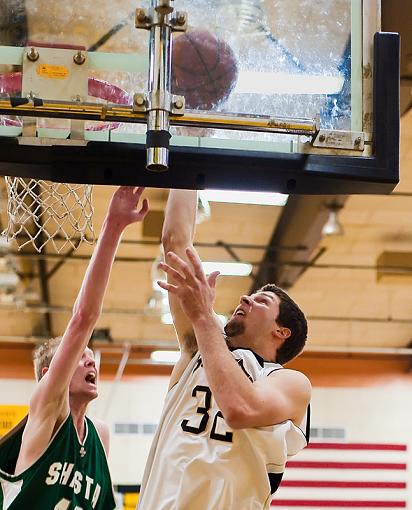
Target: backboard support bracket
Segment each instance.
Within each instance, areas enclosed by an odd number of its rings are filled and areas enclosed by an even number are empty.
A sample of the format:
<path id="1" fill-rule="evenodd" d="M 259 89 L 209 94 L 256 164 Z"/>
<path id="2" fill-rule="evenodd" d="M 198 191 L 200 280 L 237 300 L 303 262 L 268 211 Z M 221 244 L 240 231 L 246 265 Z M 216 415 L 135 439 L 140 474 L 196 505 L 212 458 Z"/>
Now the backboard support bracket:
<path id="1" fill-rule="evenodd" d="M 320 129 L 313 143 L 314 147 L 324 148 L 345 149 L 358 151 L 362 152 L 364 150 L 365 142 L 365 134 L 362 132 L 328 130 Z"/>

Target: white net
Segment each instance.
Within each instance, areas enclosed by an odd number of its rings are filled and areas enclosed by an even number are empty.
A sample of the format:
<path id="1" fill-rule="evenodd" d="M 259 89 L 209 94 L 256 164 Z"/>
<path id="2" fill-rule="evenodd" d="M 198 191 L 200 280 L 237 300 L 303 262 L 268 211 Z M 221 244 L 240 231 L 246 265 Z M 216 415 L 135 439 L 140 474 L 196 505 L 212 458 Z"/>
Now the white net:
<path id="1" fill-rule="evenodd" d="M 17 177 L 5 177 L 8 196 L 8 227 L 3 233 L 9 240 L 15 240 L 19 250 L 30 244 L 40 253 L 45 245 L 52 245 L 57 253 L 61 252 L 68 244 L 76 250 L 83 241 L 94 243 L 92 192 L 93 185 L 55 183 L 42 180 L 28 179 Z"/>

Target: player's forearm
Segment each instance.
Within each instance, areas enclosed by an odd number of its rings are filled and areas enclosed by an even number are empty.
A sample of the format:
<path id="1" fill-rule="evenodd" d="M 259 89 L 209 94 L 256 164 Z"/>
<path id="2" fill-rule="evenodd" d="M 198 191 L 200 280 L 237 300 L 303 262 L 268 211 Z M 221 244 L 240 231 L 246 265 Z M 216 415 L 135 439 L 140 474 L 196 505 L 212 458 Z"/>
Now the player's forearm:
<path id="1" fill-rule="evenodd" d="M 207 378 L 212 393 L 228 425 L 238 429 L 238 425 L 253 406 L 253 402 L 256 397 L 253 385 L 241 369 L 228 348 L 217 318 L 210 315 L 204 317 L 196 321 L 193 325 Z"/>
<path id="2" fill-rule="evenodd" d="M 168 252 L 172 251 L 176 253 L 185 260 L 186 258 L 185 251 L 187 247 L 192 246 L 195 229 L 195 225 L 197 206 L 197 192 L 192 190 L 170 190 L 168 201 L 166 206 L 165 217 L 162 233 L 162 244 L 165 256 L 165 262 L 170 263 Z M 182 310 L 180 304 L 175 296 L 169 295 L 169 303 L 175 329 L 181 350 L 190 357 L 198 350 L 197 346 L 196 339 L 193 333 L 191 324 Z M 173 284 L 173 278 L 168 277 L 168 281 Z"/>
<path id="3" fill-rule="evenodd" d="M 73 315 L 80 315 L 91 321 L 96 321 L 101 312 L 102 305 L 115 255 L 124 229 L 124 226 L 117 222 L 115 218 L 107 216 L 104 222 L 99 238 L 88 267 L 78 296 L 73 309 Z"/>
<path id="4" fill-rule="evenodd" d="M 47 398 L 51 399 L 54 395 L 58 398 L 63 394 L 69 383 L 79 359 L 87 344 L 101 312 L 102 305 L 116 251 L 124 228 L 109 216 L 105 220 L 97 243 L 85 274 L 80 291 L 73 308 L 73 314 L 63 336 L 63 340 L 52 362 L 51 367 L 58 363 L 59 369 L 51 371 L 48 377 L 53 377 L 53 384 L 48 387 Z"/>
<path id="5" fill-rule="evenodd" d="M 197 191 L 191 190 L 170 190 L 165 213 L 165 218 L 162 233 L 162 242 L 165 252 L 178 250 L 178 254 L 183 252 L 186 247 L 192 244 L 195 230 L 196 213 L 197 209 Z"/>

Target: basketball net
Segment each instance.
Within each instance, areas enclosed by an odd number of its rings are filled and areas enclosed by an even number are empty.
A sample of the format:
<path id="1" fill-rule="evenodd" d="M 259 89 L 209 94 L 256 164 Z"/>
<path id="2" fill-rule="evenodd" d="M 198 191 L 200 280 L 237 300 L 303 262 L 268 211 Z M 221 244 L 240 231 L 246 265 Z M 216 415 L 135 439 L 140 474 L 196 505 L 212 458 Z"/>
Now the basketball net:
<path id="1" fill-rule="evenodd" d="M 40 180 L 6 176 L 5 180 L 7 188 L 8 198 L 7 212 L 8 216 L 8 226 L 3 233 L 9 241 L 15 240 L 19 250 L 30 244 L 40 253 L 45 245 L 52 245 L 58 254 L 68 245 L 74 249 L 78 248 L 82 241 L 92 244 L 94 242 L 92 193 L 93 185 L 88 185 L 56 183 Z"/>

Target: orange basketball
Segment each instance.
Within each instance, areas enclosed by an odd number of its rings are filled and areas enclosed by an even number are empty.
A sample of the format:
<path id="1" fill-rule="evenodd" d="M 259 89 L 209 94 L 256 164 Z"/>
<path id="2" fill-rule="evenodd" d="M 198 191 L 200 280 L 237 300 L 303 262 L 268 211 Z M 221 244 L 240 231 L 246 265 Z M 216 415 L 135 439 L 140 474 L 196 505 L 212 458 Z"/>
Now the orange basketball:
<path id="1" fill-rule="evenodd" d="M 227 43 L 210 32 L 205 30 L 192 30 L 177 37 L 173 40 L 172 75 L 172 93 L 185 96 L 186 108 L 210 110 L 229 96 L 236 82 L 238 73 L 237 62 L 232 49 Z"/>

